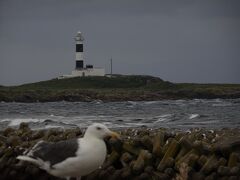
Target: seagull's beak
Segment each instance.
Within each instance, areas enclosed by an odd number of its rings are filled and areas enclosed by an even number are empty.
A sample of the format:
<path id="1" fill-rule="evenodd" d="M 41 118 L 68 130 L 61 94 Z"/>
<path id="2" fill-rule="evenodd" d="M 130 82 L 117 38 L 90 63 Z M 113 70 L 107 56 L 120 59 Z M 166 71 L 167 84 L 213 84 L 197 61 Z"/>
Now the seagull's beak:
<path id="1" fill-rule="evenodd" d="M 117 133 L 112 131 L 111 130 L 109 134 L 112 138 L 119 139 L 120 139 L 120 135 Z"/>

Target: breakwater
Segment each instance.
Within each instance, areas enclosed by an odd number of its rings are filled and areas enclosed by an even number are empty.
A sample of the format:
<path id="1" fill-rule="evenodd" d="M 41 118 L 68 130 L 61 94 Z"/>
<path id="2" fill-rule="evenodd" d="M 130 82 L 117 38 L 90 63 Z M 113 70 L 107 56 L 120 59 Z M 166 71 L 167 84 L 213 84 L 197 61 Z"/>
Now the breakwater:
<path id="1" fill-rule="evenodd" d="M 188 131 L 179 130 L 139 128 L 126 128 L 119 131 L 123 140 L 110 139 L 106 140 L 108 149 L 108 156 L 102 167 L 91 174 L 83 178 L 84 180 L 97 179 L 151 179 L 155 180 L 160 179 L 175 179 L 179 180 L 188 179 L 240 179 L 240 129 L 226 129 L 211 130 L 194 128 Z M 38 130 L 32 131 L 26 123 L 21 123 L 18 129 L 7 128 L 0 132 L 0 169 L 1 179 L 46 179 L 53 180 L 58 178 L 49 175 L 31 164 L 19 162 L 15 157 L 21 154 L 27 149 L 33 146 L 37 141 L 42 140 L 53 142 L 69 139 L 77 137 L 81 137 L 83 133 L 82 129 L 77 128 L 64 130 L 58 129 Z"/>

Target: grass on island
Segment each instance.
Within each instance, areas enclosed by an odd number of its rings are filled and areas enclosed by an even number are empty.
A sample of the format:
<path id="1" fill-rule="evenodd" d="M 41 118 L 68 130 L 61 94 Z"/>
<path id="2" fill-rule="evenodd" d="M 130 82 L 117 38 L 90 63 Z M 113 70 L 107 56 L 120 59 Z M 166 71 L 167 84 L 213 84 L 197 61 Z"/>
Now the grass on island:
<path id="1" fill-rule="evenodd" d="M 173 99 L 196 98 L 235 98 L 240 97 L 240 84 L 204 84 L 182 83 L 172 83 L 161 79 L 157 77 L 138 75 L 116 75 L 113 77 L 81 77 L 62 79 L 55 79 L 33 83 L 25 84 L 18 86 L 10 86 L 8 87 L 0 86 L 0 101 L 26 101 L 26 99 L 30 101 L 47 101 L 70 100 L 76 101 L 97 99 L 108 100 L 146 100 Z"/>

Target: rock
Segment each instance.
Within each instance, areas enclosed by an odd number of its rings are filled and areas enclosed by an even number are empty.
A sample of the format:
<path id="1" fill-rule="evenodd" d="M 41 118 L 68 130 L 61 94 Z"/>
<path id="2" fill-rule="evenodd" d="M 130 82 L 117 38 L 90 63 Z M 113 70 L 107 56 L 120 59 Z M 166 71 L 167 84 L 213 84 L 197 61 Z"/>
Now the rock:
<path id="1" fill-rule="evenodd" d="M 120 180 L 121 178 L 121 176 L 122 170 L 119 170 L 119 169 L 115 171 L 109 178 L 109 180 Z"/>
<path id="2" fill-rule="evenodd" d="M 20 122 L 19 129 L 20 130 L 30 130 L 28 123 L 22 122 L 21 124 Z"/>
<path id="3" fill-rule="evenodd" d="M 166 152 L 163 158 L 159 164 L 157 168 L 159 171 L 163 171 L 165 169 L 167 161 L 170 158 L 168 157 L 174 158 L 176 155 L 179 149 L 179 143 L 175 140 L 173 139 Z"/>
<path id="4" fill-rule="evenodd" d="M 189 179 L 198 180 L 204 180 L 205 179 L 205 175 L 203 173 L 199 172 L 194 172 L 196 173 L 193 173 Z M 182 179 L 175 179 L 178 180 L 182 180 Z M 183 180 L 186 180 L 184 178 Z"/>
<path id="5" fill-rule="evenodd" d="M 206 163 L 208 159 L 207 156 L 203 155 L 201 155 L 197 162 L 200 167 L 201 167 Z"/>
<path id="6" fill-rule="evenodd" d="M 124 167 L 126 168 L 123 168 L 121 176 L 123 179 L 130 179 L 131 175 L 132 175 L 131 170 L 132 169 L 128 167 Z"/>
<path id="7" fill-rule="evenodd" d="M 8 176 L 12 179 L 12 178 L 16 178 L 17 176 L 17 172 L 14 170 L 13 170 L 9 172 Z"/>
<path id="8" fill-rule="evenodd" d="M 217 165 L 218 161 L 215 155 L 212 155 L 204 165 L 201 169 L 200 172 L 202 172 L 206 175 L 207 175 L 213 171 L 213 170 L 217 169 Z"/>
<path id="9" fill-rule="evenodd" d="M 179 144 L 180 142 L 180 145 L 181 147 L 179 152 L 176 158 L 176 162 L 177 161 L 187 153 L 191 149 L 193 145 L 188 138 L 188 137 L 185 136 L 181 138 Z"/>
<path id="10" fill-rule="evenodd" d="M 108 179 L 109 175 L 110 176 L 109 172 L 108 172 L 105 170 L 101 170 L 98 177 L 100 178 L 98 179 Z"/>
<path id="11" fill-rule="evenodd" d="M 9 157 L 14 156 L 14 149 L 10 147 L 6 148 L 4 150 L 4 155 L 1 157 Z"/>
<path id="12" fill-rule="evenodd" d="M 166 168 L 164 172 L 166 174 L 170 177 L 173 177 L 175 173 L 176 172 L 172 169 L 174 168 Z"/>
<path id="13" fill-rule="evenodd" d="M 16 136 L 11 136 L 8 138 L 7 139 L 7 143 L 10 147 L 11 146 L 15 147 L 21 144 L 21 140 L 18 136 L 14 135 Z"/>
<path id="14" fill-rule="evenodd" d="M 111 138 L 108 142 L 111 148 L 118 152 L 121 152 L 122 150 L 122 141 L 116 138 Z"/>
<path id="15" fill-rule="evenodd" d="M 218 162 L 218 167 L 221 166 L 225 166 L 227 164 L 227 160 L 225 158 L 221 157 Z"/>
<path id="16" fill-rule="evenodd" d="M 131 143 L 126 142 L 124 143 L 123 144 L 123 149 L 128 152 L 134 155 L 138 156 L 138 155 L 140 152 L 140 148 L 133 147 L 133 146 L 129 144 Z"/>
<path id="17" fill-rule="evenodd" d="M 240 179 L 236 176 L 231 176 L 227 179 L 230 180 L 238 180 Z"/>
<path id="18" fill-rule="evenodd" d="M 208 176 L 204 179 L 206 180 L 214 180 L 219 179 L 216 177 L 218 177 L 216 172 L 211 173 L 209 176 Z"/>
<path id="19" fill-rule="evenodd" d="M 152 151 L 153 147 L 153 144 L 151 138 L 147 135 L 146 135 L 141 138 L 141 142 L 143 147 L 146 147 L 147 150 Z"/>
<path id="20" fill-rule="evenodd" d="M 235 153 L 236 152 L 232 152 L 229 157 L 228 163 L 228 167 L 231 167 L 229 168 L 236 166 L 238 161 L 239 161 L 239 154 Z"/>
<path id="21" fill-rule="evenodd" d="M 178 170 L 179 168 L 183 163 L 190 166 L 191 167 L 196 163 L 199 157 L 198 155 L 198 151 L 194 149 L 193 149 L 190 151 L 178 160 L 175 165 L 175 166 Z"/>
<path id="22" fill-rule="evenodd" d="M 110 166 L 107 168 L 107 172 L 111 174 L 114 174 L 115 170 L 116 169 L 112 166 Z"/>
<path id="23" fill-rule="evenodd" d="M 43 137 L 44 137 L 44 131 L 42 130 L 38 130 L 40 131 L 34 131 L 32 134 L 32 135 L 31 139 L 34 140 L 39 139 Z"/>
<path id="24" fill-rule="evenodd" d="M 15 135 L 15 132 L 16 130 L 10 127 L 7 127 L 3 132 L 3 136 L 7 137 L 11 135 Z"/>
<path id="25" fill-rule="evenodd" d="M 230 168 L 225 166 L 219 166 L 219 169 L 218 167 L 217 173 L 221 176 L 226 176 L 230 175 Z"/>
<path id="26" fill-rule="evenodd" d="M 150 175 L 146 173 L 141 173 L 138 177 L 137 179 L 142 180 L 149 180 L 150 179 Z"/>
<path id="27" fill-rule="evenodd" d="M 234 176 L 236 175 L 240 175 L 240 167 L 234 166 L 236 167 L 232 167 L 230 171 L 230 174 Z"/>
<path id="28" fill-rule="evenodd" d="M 152 155 L 146 150 L 141 150 L 137 159 L 134 163 L 132 169 L 135 174 L 139 174 L 143 171 L 144 167 L 148 165 L 150 160 L 152 157 Z"/>
<path id="29" fill-rule="evenodd" d="M 126 152 L 124 153 L 123 153 L 120 159 L 121 162 L 124 168 L 126 166 L 130 163 L 129 162 L 133 160 L 133 157 L 130 153 Z"/>
<path id="30" fill-rule="evenodd" d="M 55 129 L 48 129 L 48 131 L 47 129 L 43 138 L 43 140 L 44 140 L 48 141 L 51 136 L 53 137 L 54 136 L 58 136 L 61 132 L 59 130 Z"/>
<path id="31" fill-rule="evenodd" d="M 154 136 L 153 141 L 153 147 L 152 151 L 153 155 L 157 156 L 158 157 L 162 157 L 163 155 L 162 148 L 164 145 L 164 136 L 165 136 L 164 132 L 161 131 L 159 132 Z"/>
<path id="32" fill-rule="evenodd" d="M 146 166 L 144 170 L 144 172 L 149 173 L 147 174 L 152 174 L 152 173 L 154 169 L 152 166 Z"/>
<path id="33" fill-rule="evenodd" d="M 119 153 L 115 151 L 112 151 L 108 158 L 107 157 L 107 161 L 103 164 L 103 169 L 104 169 L 112 165 L 113 165 L 113 163 L 117 161 L 120 157 Z"/>
<path id="34" fill-rule="evenodd" d="M 154 171 L 153 174 L 153 179 L 156 180 L 169 180 L 170 178 L 168 175 L 160 172 Z"/>
<path id="35" fill-rule="evenodd" d="M 96 170 L 87 176 L 86 176 L 85 180 L 93 180 L 98 179 L 99 174 L 101 171 L 101 169 L 98 169 Z"/>
<path id="36" fill-rule="evenodd" d="M 239 135 L 237 136 L 224 136 L 222 140 L 217 142 L 213 145 L 213 149 L 217 152 L 221 152 L 224 156 L 227 156 L 231 153 L 229 152 L 235 151 L 239 151 L 240 149 L 240 137 Z"/>

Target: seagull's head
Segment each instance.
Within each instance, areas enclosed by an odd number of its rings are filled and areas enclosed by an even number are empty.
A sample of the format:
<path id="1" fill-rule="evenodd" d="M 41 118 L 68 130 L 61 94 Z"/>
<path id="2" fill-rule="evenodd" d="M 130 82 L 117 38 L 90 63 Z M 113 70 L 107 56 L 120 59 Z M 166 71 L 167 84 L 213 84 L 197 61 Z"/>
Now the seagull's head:
<path id="1" fill-rule="evenodd" d="M 84 136 L 87 137 L 85 136 L 89 137 L 89 136 L 98 138 L 103 139 L 106 137 L 110 137 L 109 136 L 114 138 L 118 138 L 119 139 L 120 137 L 118 133 L 117 135 L 117 133 L 110 130 L 104 125 L 99 123 L 95 123 L 91 125 L 90 125 L 87 129 Z"/>

